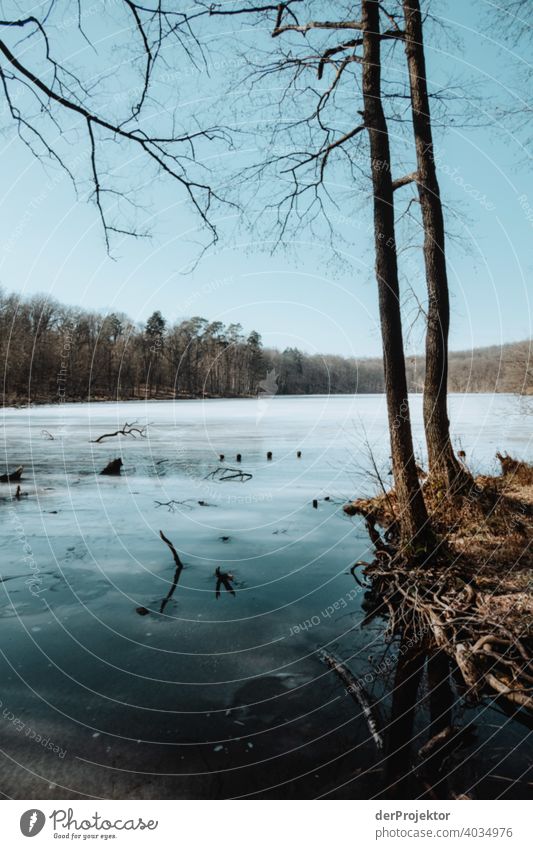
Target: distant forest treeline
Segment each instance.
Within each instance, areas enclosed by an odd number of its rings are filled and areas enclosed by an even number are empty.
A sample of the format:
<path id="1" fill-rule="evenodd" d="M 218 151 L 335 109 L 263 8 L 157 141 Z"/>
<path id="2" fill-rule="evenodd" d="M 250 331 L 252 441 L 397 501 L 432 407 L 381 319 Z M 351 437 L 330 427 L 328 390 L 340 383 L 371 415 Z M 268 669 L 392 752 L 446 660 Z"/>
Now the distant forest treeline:
<path id="1" fill-rule="evenodd" d="M 225 325 L 196 316 L 170 325 L 157 310 L 144 325 L 135 324 L 123 313 L 104 314 L 61 305 L 41 295 L 25 299 L 0 293 L 0 353 L 3 366 L 3 404 L 46 401 L 158 397 L 233 397 L 254 395 L 258 392 L 289 394 L 335 393 L 378 393 L 383 391 L 383 368 L 380 358 L 349 358 L 333 355 L 309 355 L 293 347 L 282 351 L 264 348 L 259 334 L 255 331 L 245 334 L 240 324 Z M 533 394 L 533 365 L 530 341 L 513 344 L 450 354 L 449 390 L 456 392 L 506 391 Z M 407 364 L 410 391 L 423 389 L 424 358 L 409 358 Z"/>

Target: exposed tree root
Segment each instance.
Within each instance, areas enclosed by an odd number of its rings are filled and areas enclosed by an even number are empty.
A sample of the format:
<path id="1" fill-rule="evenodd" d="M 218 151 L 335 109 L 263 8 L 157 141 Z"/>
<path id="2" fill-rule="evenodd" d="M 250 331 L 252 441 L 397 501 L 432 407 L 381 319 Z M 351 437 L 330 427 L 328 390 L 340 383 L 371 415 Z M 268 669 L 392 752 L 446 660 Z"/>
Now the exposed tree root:
<path id="1" fill-rule="evenodd" d="M 531 641 L 527 644 L 516 631 L 507 630 L 502 622 L 493 622 L 488 619 L 485 606 L 485 596 L 462 579 L 456 568 L 440 569 L 414 569 L 394 559 L 387 563 L 380 559 L 365 570 L 365 576 L 370 579 L 388 609 L 390 618 L 389 632 L 406 631 L 418 635 L 421 644 L 427 649 L 444 651 L 454 660 L 468 689 L 469 698 L 474 699 L 489 690 L 533 711 L 533 675 Z"/>
<path id="2" fill-rule="evenodd" d="M 467 697 L 473 701 L 490 692 L 533 713 L 533 596 L 531 591 L 533 572 L 533 496 L 530 485 L 533 481 L 533 467 L 507 456 L 498 455 L 504 472 L 500 478 L 479 477 L 457 500 L 450 500 L 431 489 L 424 490 L 428 508 L 443 543 L 422 562 L 409 561 L 390 540 L 396 521 L 394 493 L 355 501 L 345 507 L 346 514 L 364 516 L 370 537 L 376 549 L 376 559 L 363 570 L 384 613 L 388 611 L 390 634 L 409 633 L 417 640 L 420 651 L 445 653 L 451 658 L 465 685 Z M 382 536 L 376 528 L 378 523 L 386 530 Z"/>

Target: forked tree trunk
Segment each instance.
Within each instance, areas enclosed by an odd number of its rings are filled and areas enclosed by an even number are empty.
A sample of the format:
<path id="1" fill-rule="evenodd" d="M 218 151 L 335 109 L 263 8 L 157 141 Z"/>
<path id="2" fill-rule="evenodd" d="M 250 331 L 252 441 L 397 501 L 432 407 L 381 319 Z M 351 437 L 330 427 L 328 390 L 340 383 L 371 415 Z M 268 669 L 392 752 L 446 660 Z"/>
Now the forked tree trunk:
<path id="1" fill-rule="evenodd" d="M 427 513 L 419 483 L 414 455 L 409 410 L 401 318 L 395 231 L 393 194 L 388 133 L 381 97 L 381 79 L 379 17 L 379 6 L 377 0 L 362 0 L 363 58 L 362 84 L 364 101 L 364 120 L 369 134 L 374 202 L 374 222 L 377 280 L 379 296 L 379 308 L 383 348 L 385 383 L 394 478 L 399 510 L 399 521 L 403 544 L 423 544 L 431 538 Z"/>
<path id="2" fill-rule="evenodd" d="M 424 423 L 428 454 L 430 476 L 442 480 L 449 491 L 453 491 L 469 477 L 456 457 L 451 443 L 447 405 L 448 357 L 448 342 L 450 318 L 449 294 L 446 263 L 444 219 L 435 163 L 425 62 L 422 21 L 419 0 L 403 0 L 405 27 L 405 45 L 409 75 L 413 125 L 417 160 L 417 173 L 416 178 L 424 231 L 424 254 L 428 299 L 425 376 L 423 406 Z"/>

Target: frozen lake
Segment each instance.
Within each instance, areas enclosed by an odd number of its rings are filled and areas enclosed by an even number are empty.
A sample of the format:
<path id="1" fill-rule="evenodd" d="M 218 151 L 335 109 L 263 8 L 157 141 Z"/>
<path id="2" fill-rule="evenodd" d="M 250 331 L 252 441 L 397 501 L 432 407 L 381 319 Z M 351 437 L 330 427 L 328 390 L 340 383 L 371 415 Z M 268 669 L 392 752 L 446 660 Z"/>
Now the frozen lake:
<path id="1" fill-rule="evenodd" d="M 381 760 L 357 707 L 320 659 L 322 647 L 344 658 L 356 676 L 368 676 L 369 690 L 386 715 L 390 676 L 375 669 L 387 652 L 379 620 L 362 629 L 364 595 L 348 571 L 357 560 L 372 556 L 362 521 L 345 517 L 341 506 L 349 498 L 374 492 L 368 452 L 370 446 L 387 481 L 389 472 L 386 415 L 383 395 L 229 400 L 71 404 L 2 411 L 0 473 L 24 464 L 21 501 L 10 501 L 13 485 L 0 484 L 3 517 L 0 601 L 0 738 L 2 751 L 0 787 L 4 795 L 20 798 L 102 797 L 207 798 L 262 795 L 296 797 L 372 795 L 377 790 Z M 454 437 L 474 472 L 495 471 L 497 449 L 532 461 L 531 421 L 514 395 L 451 396 Z M 521 775 L 532 753 L 521 742 L 528 732 L 493 707 L 477 711 L 481 795 L 496 796 L 505 788 L 488 777 L 501 771 L 502 749 L 506 750 L 505 774 Z M 178 586 L 161 614 L 161 603 L 171 588 L 174 570 L 171 553 L 158 536 L 160 528 L 172 541 L 185 565 Z M 96 443 L 91 441 L 134 420 L 147 427 L 147 438 L 119 436 Z M 415 443 L 422 463 L 421 397 L 412 397 Z M 222 481 L 212 474 L 220 466 L 239 467 L 251 479 Z M 215 568 L 233 575 L 234 596 L 223 587 L 217 599 Z M 102 467 L 119 456 L 125 464 L 121 478 L 99 476 Z M 421 704 L 420 727 L 427 721 Z"/>

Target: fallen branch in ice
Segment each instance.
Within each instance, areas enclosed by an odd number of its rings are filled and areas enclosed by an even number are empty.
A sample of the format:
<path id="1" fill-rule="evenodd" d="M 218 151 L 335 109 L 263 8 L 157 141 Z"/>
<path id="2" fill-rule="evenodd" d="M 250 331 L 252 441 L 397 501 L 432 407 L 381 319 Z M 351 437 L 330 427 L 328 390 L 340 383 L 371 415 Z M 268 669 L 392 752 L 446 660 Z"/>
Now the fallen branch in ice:
<path id="1" fill-rule="evenodd" d="M 176 567 L 171 587 L 167 595 L 161 604 L 160 613 L 163 613 L 166 606 L 172 597 L 178 584 L 183 568 L 183 564 L 172 542 L 165 536 L 161 530 L 159 533 L 162 540 L 169 548 L 172 554 Z"/>
<path id="2" fill-rule="evenodd" d="M 215 596 L 217 600 L 220 596 L 220 591 L 223 585 L 227 592 L 235 596 L 236 594 L 231 582 L 234 580 L 234 576 L 230 573 L 224 573 L 220 571 L 220 567 L 217 567 L 215 574 L 217 578 L 217 583 L 216 585 Z"/>
<path id="3" fill-rule="evenodd" d="M 378 728 L 378 724 L 374 715 L 374 710 L 367 694 L 362 686 L 344 664 L 332 655 L 324 652 L 323 658 L 329 668 L 333 670 L 336 674 L 346 686 L 346 692 L 358 703 L 361 708 L 371 734 L 378 749 L 383 748 L 383 740 Z"/>
<path id="4" fill-rule="evenodd" d="M 131 436 L 135 438 L 139 437 L 144 438 L 148 437 L 146 432 L 148 425 L 140 426 L 135 421 L 131 423 L 126 423 L 122 428 L 115 431 L 115 432 L 103 434 L 96 439 L 91 441 L 94 443 L 99 443 L 106 439 L 115 437 L 119 435 Z"/>
<path id="5" fill-rule="evenodd" d="M 175 563 L 177 567 L 181 569 L 183 568 L 183 564 L 172 542 L 165 536 L 161 530 L 159 532 L 160 538 L 164 541 L 171 551 Z"/>
<path id="6" fill-rule="evenodd" d="M 192 509 L 192 504 L 197 504 L 198 502 L 193 499 L 187 499 L 180 501 L 172 499 L 166 502 L 163 502 L 156 500 L 154 502 L 156 506 L 156 509 L 163 506 L 167 507 L 169 512 L 175 512 L 179 506 L 183 506 Z"/>
<path id="7" fill-rule="evenodd" d="M 167 502 L 162 502 L 155 500 L 156 509 L 163 506 L 168 507 L 169 512 L 175 512 L 179 506 L 183 506 L 192 509 L 194 504 L 204 507 L 214 506 L 207 502 L 190 498 L 180 501 L 172 499 Z"/>
<path id="8" fill-rule="evenodd" d="M 230 481 L 246 482 L 253 478 L 253 474 L 244 472 L 240 470 L 227 467 L 219 467 L 205 477 L 205 480 Z"/>

